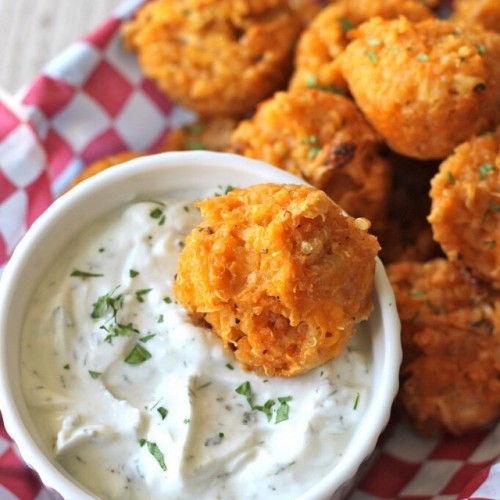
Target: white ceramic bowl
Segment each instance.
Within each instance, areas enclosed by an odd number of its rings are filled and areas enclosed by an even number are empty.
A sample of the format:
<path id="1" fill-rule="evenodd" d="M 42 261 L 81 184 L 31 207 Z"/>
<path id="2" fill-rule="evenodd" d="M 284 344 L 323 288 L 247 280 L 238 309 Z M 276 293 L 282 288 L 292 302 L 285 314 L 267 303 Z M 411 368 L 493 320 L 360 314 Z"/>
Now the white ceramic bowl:
<path id="1" fill-rule="evenodd" d="M 63 248 L 83 227 L 103 214 L 137 198 L 150 199 L 182 189 L 208 189 L 222 185 L 245 186 L 264 182 L 287 183 L 302 183 L 303 181 L 285 172 L 260 162 L 229 154 L 201 152 L 164 153 L 163 154 L 135 159 L 117 168 L 112 168 L 82 183 L 55 201 L 33 225 L 17 247 L 0 280 L 0 407 L 6 428 L 17 444 L 23 459 L 36 470 L 45 484 L 70 500 L 93 498 L 75 482 L 53 461 L 45 455 L 21 389 L 20 358 L 21 333 L 25 314 L 36 286 L 49 265 L 55 261 Z M 300 498 L 307 499 L 341 498 L 347 492 L 360 466 L 372 452 L 380 434 L 386 426 L 398 385 L 398 373 L 401 359 L 400 328 L 394 297 L 382 265 L 379 260 L 376 267 L 374 311 L 369 321 L 373 348 L 373 388 L 366 411 L 339 463 L 320 481 Z"/>

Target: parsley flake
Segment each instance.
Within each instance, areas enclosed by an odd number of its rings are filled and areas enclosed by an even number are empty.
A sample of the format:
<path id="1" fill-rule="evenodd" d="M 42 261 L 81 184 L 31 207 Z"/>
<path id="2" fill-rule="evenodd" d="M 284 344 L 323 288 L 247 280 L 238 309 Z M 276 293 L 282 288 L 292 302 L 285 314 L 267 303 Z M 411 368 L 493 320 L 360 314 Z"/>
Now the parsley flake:
<path id="1" fill-rule="evenodd" d="M 160 415 L 163 421 L 166 418 L 168 414 L 168 410 L 167 409 L 163 407 L 158 407 L 157 410 Z"/>
<path id="2" fill-rule="evenodd" d="M 139 302 L 144 303 L 144 298 L 142 297 L 152 291 L 152 288 L 148 288 L 150 289 L 142 289 L 135 292 L 136 297 Z"/>
<path id="3" fill-rule="evenodd" d="M 366 49 L 365 54 L 368 58 L 373 64 L 377 64 L 378 62 L 378 58 L 376 54 L 373 51 L 367 50 Z"/>
<path id="4" fill-rule="evenodd" d="M 478 167 L 478 171 L 480 175 L 480 179 L 483 180 L 487 178 L 488 173 L 492 172 L 495 170 L 495 166 L 493 164 L 489 163 L 485 163 Z"/>
<path id="5" fill-rule="evenodd" d="M 101 273 L 95 273 L 83 271 L 75 269 L 70 275 L 72 277 L 90 278 L 97 277 L 102 277 L 105 275 Z"/>
<path id="6" fill-rule="evenodd" d="M 343 17 L 339 19 L 339 22 L 341 26 L 344 33 L 346 33 L 352 29 L 353 29 L 354 25 L 349 19 Z"/>
<path id="7" fill-rule="evenodd" d="M 353 407 L 354 410 L 357 410 L 358 406 L 359 406 L 360 394 L 361 393 L 357 392 Z"/>
<path id="8" fill-rule="evenodd" d="M 135 345 L 128 355 L 126 357 L 124 361 L 131 365 L 137 365 L 141 364 L 146 361 L 152 357 L 151 353 L 144 348 L 144 347 L 139 344 L 135 344 Z"/>
<path id="9" fill-rule="evenodd" d="M 280 405 L 277 410 L 276 414 L 275 423 L 277 424 L 286 420 L 288 420 L 289 416 L 289 410 L 290 408 L 288 404 L 293 398 L 290 396 L 286 396 L 288 397 L 279 397 L 277 401 L 281 404 Z"/>
<path id="10" fill-rule="evenodd" d="M 140 439 L 139 443 L 142 448 L 145 444 L 149 452 L 156 460 L 160 466 L 163 471 L 166 471 L 167 469 L 164 456 L 162 452 L 158 446 L 155 442 L 148 441 L 144 439 Z"/>
<path id="11" fill-rule="evenodd" d="M 138 276 L 140 273 L 137 271 L 133 269 L 130 269 L 129 272 L 129 276 L 132 278 Z"/>
<path id="12" fill-rule="evenodd" d="M 89 375 L 94 379 L 95 379 L 99 378 L 102 374 L 102 372 L 92 371 L 94 370 L 88 370 Z"/>

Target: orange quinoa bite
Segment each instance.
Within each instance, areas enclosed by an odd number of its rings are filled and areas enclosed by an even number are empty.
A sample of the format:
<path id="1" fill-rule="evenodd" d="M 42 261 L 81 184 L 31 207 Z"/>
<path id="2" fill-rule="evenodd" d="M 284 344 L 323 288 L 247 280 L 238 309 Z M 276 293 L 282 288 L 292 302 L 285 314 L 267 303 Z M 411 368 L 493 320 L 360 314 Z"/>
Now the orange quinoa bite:
<path id="1" fill-rule="evenodd" d="M 347 84 L 342 76 L 336 60 L 349 43 L 348 33 L 354 28 L 373 17 L 379 16 L 385 19 L 393 19 L 402 15 L 413 21 L 417 21 L 433 17 L 432 11 L 417 0 L 341 0 L 331 4 L 323 9 L 314 19 L 306 30 L 300 36 L 295 53 L 295 66 L 289 88 L 318 88 L 347 93 Z"/>
<path id="2" fill-rule="evenodd" d="M 419 159 L 442 159 L 451 154 L 453 148 L 473 135 L 493 129 L 500 121 L 500 35 L 475 26 L 464 26 L 447 20 L 429 19 L 415 24 L 402 17 L 396 20 L 374 18 L 349 33 L 353 39 L 340 57 L 341 70 L 360 109 L 393 150 L 403 155 Z"/>
<path id="3" fill-rule="evenodd" d="M 403 361 L 401 369 L 401 381 L 398 399 L 420 433 L 428 435 L 439 435 L 445 433 L 461 435 L 491 423 L 500 418 L 500 294 L 475 280 L 461 267 L 445 259 L 439 258 L 424 263 L 412 262 L 400 262 L 387 266 L 387 272 L 394 291 L 402 327 Z"/>
<path id="4" fill-rule="evenodd" d="M 267 376 L 292 376 L 302 374 L 338 355 L 351 337 L 359 323 L 368 318 L 372 308 L 372 295 L 374 284 L 375 258 L 379 249 L 378 240 L 367 232 L 370 223 L 364 219 L 354 219 L 345 215 L 340 208 L 320 190 L 304 185 L 263 184 L 234 190 L 223 196 L 206 199 L 198 204 L 204 220 L 188 237 L 180 256 L 174 290 L 177 301 L 198 320 L 204 320 L 222 340 L 227 351 L 233 353 L 243 368 Z"/>
<path id="5" fill-rule="evenodd" d="M 302 28 L 302 22 L 286 0 L 154 0 L 143 5 L 135 18 L 124 26 L 124 40 L 126 48 L 137 52 L 139 63 L 145 75 L 153 79 L 162 90 L 175 101 L 202 115 L 238 116 L 252 111 L 259 101 L 286 85 L 291 71 L 294 44 Z"/>
<path id="6" fill-rule="evenodd" d="M 353 101 L 341 95 L 314 89 L 279 91 L 274 96 L 261 103 L 253 117 L 239 123 L 232 136 L 229 150 L 251 158 L 259 159 L 301 177 L 314 186 L 323 190 L 337 203 L 352 216 L 369 218 L 375 229 L 385 216 L 392 175 L 392 167 L 378 152 L 382 143 L 381 138 L 366 120 Z"/>
<path id="7" fill-rule="evenodd" d="M 441 246 L 448 258 L 469 269 L 477 278 L 490 283 L 496 288 L 500 290 L 500 127 L 495 132 L 473 138 L 457 147 L 454 153 L 441 164 L 439 171 L 431 181 L 431 211 L 429 217 L 435 239 Z"/>

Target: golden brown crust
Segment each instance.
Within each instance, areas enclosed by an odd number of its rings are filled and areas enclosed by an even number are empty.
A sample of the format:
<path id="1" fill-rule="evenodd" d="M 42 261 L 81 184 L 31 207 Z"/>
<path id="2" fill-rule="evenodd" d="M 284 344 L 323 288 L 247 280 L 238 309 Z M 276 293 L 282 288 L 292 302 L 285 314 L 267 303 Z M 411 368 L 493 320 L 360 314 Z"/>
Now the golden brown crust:
<path id="1" fill-rule="evenodd" d="M 301 27 L 300 22 L 285 0 L 157 0 L 145 4 L 138 13 L 137 17 L 125 26 L 124 35 L 126 47 L 137 52 L 140 64 L 145 74 L 157 82 L 159 87 L 174 100 L 203 115 L 217 115 L 236 116 L 251 111 L 258 102 L 286 84 L 290 72 L 293 46 Z"/>
<path id="2" fill-rule="evenodd" d="M 453 14 L 451 18 L 454 21 L 466 23 L 476 23 L 489 30 L 500 32 L 500 2 L 497 0 L 454 0 L 453 5 Z"/>
<path id="3" fill-rule="evenodd" d="M 375 238 L 366 232 L 367 221 L 344 216 L 338 206 L 321 191 L 308 186 L 265 184 L 235 190 L 226 195 L 205 200 L 199 204 L 204 220 L 188 237 L 180 257 L 174 290 L 177 300 L 191 313 L 205 320 L 222 339 L 227 350 L 233 353 L 244 368 L 265 375 L 291 376 L 303 373 L 339 354 L 359 322 L 367 318 L 371 311 L 375 260 L 379 247 Z"/>
<path id="4" fill-rule="evenodd" d="M 453 22 L 435 19 L 414 23 L 404 18 L 390 21 L 374 18 L 350 33 L 354 38 L 340 58 L 342 72 L 357 103 L 368 119 L 380 133 L 393 150 L 402 154 L 421 159 L 441 159 L 449 155 L 454 147 L 473 135 L 493 128 L 500 120 L 500 103 L 498 96 L 500 89 L 500 35 L 470 26 L 465 28 Z"/>
<path id="5" fill-rule="evenodd" d="M 432 201 L 432 206 L 429 218 L 435 238 L 439 243 L 450 260 L 458 262 L 469 269 L 479 278 L 489 282 L 496 288 L 500 289 L 500 128 L 493 133 L 474 138 L 457 147 L 453 155 L 442 163 L 439 171 L 433 179 L 430 194 Z"/>
<path id="6" fill-rule="evenodd" d="M 500 416 L 500 295 L 474 281 L 465 271 L 444 259 L 437 259 L 426 263 L 402 262 L 390 265 L 387 269 L 396 297 L 397 305 L 402 324 L 403 359 L 399 400 L 419 431 L 429 435 L 438 435 L 447 432 L 458 436 L 492 422 Z"/>
<path id="7" fill-rule="evenodd" d="M 253 117 L 240 123 L 232 138 L 232 150 L 237 153 L 262 160 L 303 178 L 316 187 L 323 189 L 352 216 L 363 216 L 374 222 L 385 212 L 387 194 L 390 187 L 391 172 L 390 165 L 377 155 L 376 148 L 380 143 L 380 139 L 351 100 L 337 94 L 315 90 L 296 90 L 277 93 L 271 98 L 261 104 Z M 368 197 L 363 204 L 364 196 Z"/>
<path id="8" fill-rule="evenodd" d="M 77 176 L 73 180 L 67 189 L 70 189 L 84 180 L 93 176 L 109 168 L 120 164 L 130 160 L 144 155 L 144 153 L 128 151 L 124 151 L 99 159 L 85 167 L 85 169 Z"/>
<path id="9" fill-rule="evenodd" d="M 295 67 L 290 84 L 290 88 L 328 88 L 341 89 L 347 92 L 347 85 L 338 66 L 337 59 L 349 42 L 347 32 L 373 17 L 378 16 L 387 19 L 393 19 L 403 15 L 412 20 L 417 21 L 433 17 L 433 12 L 419 2 L 414 0 L 341 0 L 326 7 L 316 16 L 310 25 L 301 35 L 297 45 L 295 57 Z"/>

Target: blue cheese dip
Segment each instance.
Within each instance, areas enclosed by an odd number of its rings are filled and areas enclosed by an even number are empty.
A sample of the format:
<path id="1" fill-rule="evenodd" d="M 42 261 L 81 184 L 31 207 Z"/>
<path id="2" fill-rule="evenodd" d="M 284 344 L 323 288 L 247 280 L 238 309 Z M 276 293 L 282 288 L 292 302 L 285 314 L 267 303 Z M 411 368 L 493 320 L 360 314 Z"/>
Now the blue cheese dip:
<path id="1" fill-rule="evenodd" d="M 297 378 L 263 378 L 242 369 L 223 349 L 220 339 L 207 328 L 194 324 L 186 312 L 175 301 L 172 290 L 178 257 L 187 233 L 202 219 L 192 201 L 213 193 L 181 193 L 168 199 L 137 201 L 94 222 L 71 242 L 47 273 L 36 291 L 23 330 L 21 360 L 23 390 L 35 425 L 47 447 L 47 453 L 81 484 L 98 497 L 114 499 L 253 498 L 296 498 L 329 473 L 342 455 L 368 403 L 371 386 L 371 341 L 363 325 L 340 357 Z"/>

